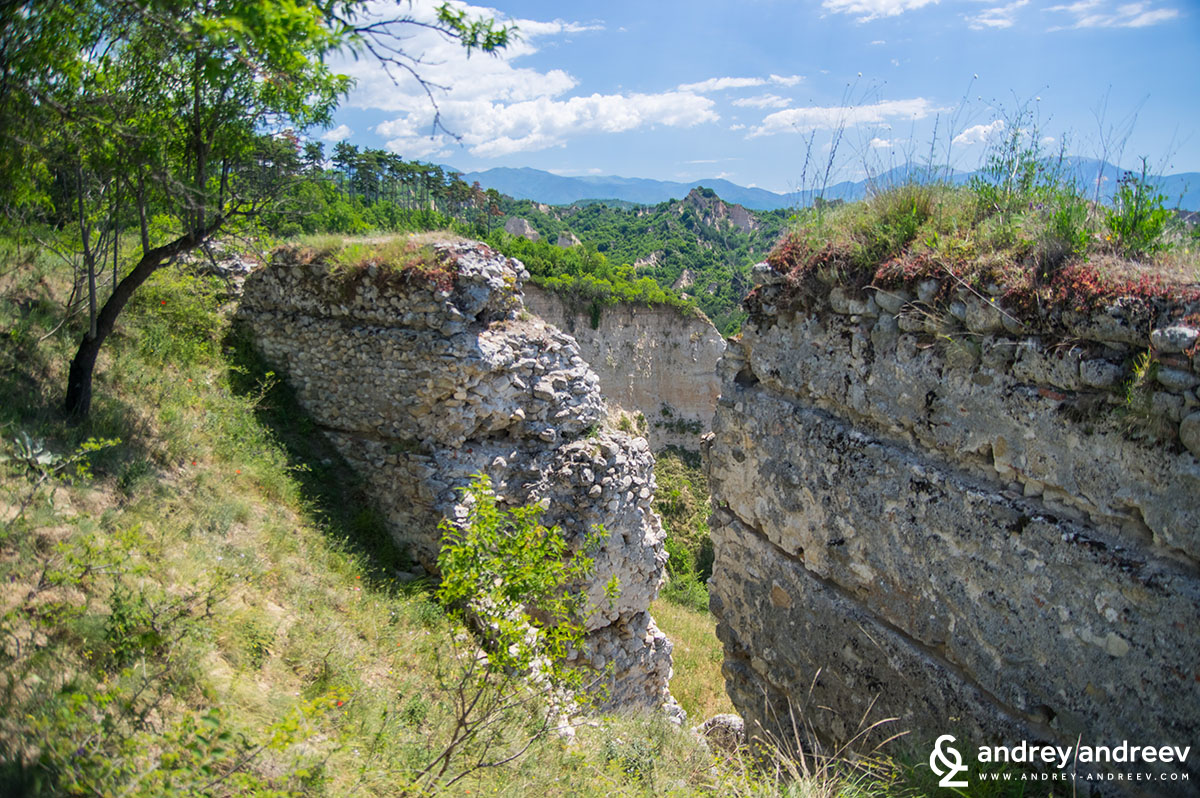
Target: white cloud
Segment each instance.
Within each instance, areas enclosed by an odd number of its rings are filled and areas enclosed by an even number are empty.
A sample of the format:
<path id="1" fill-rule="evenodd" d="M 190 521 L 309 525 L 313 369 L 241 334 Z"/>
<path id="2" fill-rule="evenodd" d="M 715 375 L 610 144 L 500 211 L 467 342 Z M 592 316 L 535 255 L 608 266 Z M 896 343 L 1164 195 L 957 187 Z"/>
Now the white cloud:
<path id="1" fill-rule="evenodd" d="M 773 84 L 789 87 L 797 84 L 804 79 L 800 75 L 783 76 L 772 74 L 767 78 L 753 77 L 724 77 L 712 78 L 698 82 L 678 85 L 678 91 L 697 93 L 708 93 L 722 90 L 765 86 Z"/>
<path id="2" fill-rule="evenodd" d="M 557 19 L 551 22 L 542 22 L 526 20 L 520 20 L 518 33 L 519 37 L 526 37 L 579 33 L 604 30 L 604 24 L 597 22 L 589 24 L 584 24 Z M 500 15 L 492 9 L 478 9 L 484 14 Z"/>
<path id="3" fill-rule="evenodd" d="M 986 142 L 1005 129 L 1005 122 L 1000 118 L 986 125 L 975 125 L 965 129 L 952 139 L 952 144 L 967 146 Z"/>
<path id="4" fill-rule="evenodd" d="M 571 136 L 623 132 L 650 125 L 684 127 L 719 120 L 712 101 L 693 92 L 669 91 L 656 94 L 622 94 L 569 96 L 579 82 L 563 69 L 540 70 L 520 65 L 520 59 L 537 52 L 542 42 L 557 37 L 602 29 L 601 23 L 507 19 L 495 9 L 457 4 L 470 16 L 494 17 L 517 26 L 520 38 L 495 57 L 476 53 L 470 58 L 457 43 L 429 29 L 413 26 L 403 44 L 404 51 L 419 60 L 413 67 L 432 87 L 436 110 L 422 87 L 414 80 L 402 78 L 397 85 L 373 58 L 347 59 L 335 66 L 358 80 L 346 103 L 350 106 L 394 112 L 397 116 L 375 127 L 390 149 L 412 159 L 446 152 L 457 140 L 476 156 L 485 157 L 563 146 Z M 410 15 L 420 23 L 435 19 L 440 0 L 413 0 Z M 371 5 L 382 13 L 395 13 L 394 5 L 378 0 Z M 435 129 L 435 119 L 454 135 Z"/>
<path id="5" fill-rule="evenodd" d="M 869 143 L 869 147 L 876 149 L 886 149 L 892 147 L 893 143 L 891 140 L 883 139 L 874 136 Z"/>
<path id="6" fill-rule="evenodd" d="M 875 40 L 870 42 L 870 45 L 875 46 L 882 45 L 886 45 L 886 41 L 884 40 Z"/>
<path id="7" fill-rule="evenodd" d="M 735 88 L 755 87 L 765 85 L 766 81 L 762 78 L 745 78 L 721 77 L 719 78 L 711 78 L 704 81 L 686 84 L 682 84 L 678 87 L 678 91 L 701 93 L 705 93 Z"/>
<path id="8" fill-rule="evenodd" d="M 650 125 L 686 127 L 719 119 L 710 99 L 688 93 L 669 92 L 661 94 L 593 95 L 562 100 L 547 97 L 507 104 L 478 100 L 442 103 L 442 123 L 457 134 L 472 154 L 481 157 L 495 157 L 523 151 L 535 151 L 564 145 L 569 137 L 584 134 L 623 132 Z M 388 138 L 389 149 L 407 156 L 414 152 L 451 143 L 448 137 L 437 133 L 430 142 L 429 132 L 433 122 L 433 109 L 425 109 L 381 124 L 376 129 L 379 134 Z"/>
<path id="9" fill-rule="evenodd" d="M 320 136 L 321 140 L 328 143 L 335 143 L 343 140 L 351 136 L 354 132 L 346 124 L 341 124 Z"/>
<path id="10" fill-rule="evenodd" d="M 809 107 L 778 111 L 765 117 L 760 125 L 751 130 L 749 138 L 786 132 L 806 132 L 817 129 L 833 129 L 841 127 L 853 127 L 866 124 L 882 125 L 890 119 L 916 120 L 947 109 L 937 108 L 926 98 L 915 98 L 906 100 L 884 101 L 871 105 L 855 106 Z"/>
<path id="11" fill-rule="evenodd" d="M 1081 0 L 1070 4 L 1049 7 L 1048 11 L 1068 14 L 1074 17 L 1074 21 L 1065 26 L 1056 27 L 1051 30 L 1059 30 L 1063 28 L 1140 28 L 1162 23 L 1180 16 L 1179 9 L 1162 6 L 1153 8 L 1150 2 L 1140 2 L 1126 3 L 1118 5 L 1107 0 Z"/>
<path id="12" fill-rule="evenodd" d="M 1012 27 L 1015 21 L 1015 11 L 1029 4 L 1030 0 L 1016 0 L 1008 5 L 985 9 L 977 15 L 965 17 L 970 28 L 976 30 L 981 30 L 989 28 L 998 29 L 1004 29 Z"/>
<path id="13" fill-rule="evenodd" d="M 798 75 L 782 76 L 774 74 L 771 74 L 768 79 L 770 83 L 787 87 L 795 86 L 803 80 L 804 80 L 803 76 Z"/>
<path id="14" fill-rule="evenodd" d="M 737 131 L 746 129 L 747 125 L 740 123 L 730 125 L 729 130 L 732 131 Z"/>
<path id="15" fill-rule="evenodd" d="M 939 0 L 824 0 L 823 7 L 834 13 L 838 13 L 858 15 L 856 22 L 866 22 L 885 17 L 897 16 L 907 11 L 918 9 L 930 4 L 936 4 Z"/>
<path id="16" fill-rule="evenodd" d="M 732 104 L 739 107 L 772 108 L 785 108 L 791 104 L 791 100 L 774 94 L 764 94 L 751 97 L 735 99 Z"/>

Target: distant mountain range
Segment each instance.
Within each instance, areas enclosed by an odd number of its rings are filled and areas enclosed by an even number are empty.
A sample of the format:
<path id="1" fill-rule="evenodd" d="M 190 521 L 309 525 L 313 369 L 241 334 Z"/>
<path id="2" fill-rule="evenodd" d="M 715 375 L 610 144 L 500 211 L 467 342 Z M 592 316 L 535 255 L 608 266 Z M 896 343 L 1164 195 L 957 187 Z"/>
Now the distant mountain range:
<path id="1" fill-rule="evenodd" d="M 723 200 L 757 210 L 768 210 L 809 205 L 818 192 L 810 190 L 781 194 L 758 188 L 743 187 L 720 178 L 693 181 L 688 183 L 613 176 L 590 176 L 566 177 L 535 169 L 499 167 L 480 172 L 463 173 L 462 179 L 469 183 L 477 181 L 485 188 L 492 188 L 517 199 L 526 199 L 551 205 L 567 205 L 586 200 L 611 200 L 650 205 L 685 197 L 692 188 L 701 187 L 713 189 Z M 823 194 L 825 199 L 853 201 L 865 197 L 872 186 L 886 186 L 904 182 L 911 176 L 919 178 L 927 174 L 923 167 L 901 166 L 870 180 L 844 181 L 828 186 Z M 1200 173 L 1191 172 L 1153 178 L 1153 182 L 1167 198 L 1167 205 L 1185 210 L 1200 210 Z M 1094 159 L 1070 158 L 1067 163 L 1077 176 L 1079 185 L 1094 186 L 1098 178 L 1103 178 L 1101 197 L 1109 200 L 1124 171 L 1112 164 Z M 974 173 L 941 171 L 938 176 L 957 184 L 965 183 Z"/>

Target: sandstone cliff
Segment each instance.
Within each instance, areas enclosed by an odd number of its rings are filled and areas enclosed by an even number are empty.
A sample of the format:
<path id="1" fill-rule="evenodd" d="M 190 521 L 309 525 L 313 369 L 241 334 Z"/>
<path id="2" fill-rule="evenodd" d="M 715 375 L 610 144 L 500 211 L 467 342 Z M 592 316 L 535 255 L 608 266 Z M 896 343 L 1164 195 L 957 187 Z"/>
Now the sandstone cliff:
<path id="1" fill-rule="evenodd" d="M 673 444 L 696 452 L 701 437 L 710 427 L 720 389 L 715 366 L 725 348 L 725 341 L 712 324 L 700 315 L 686 315 L 670 307 L 623 304 L 604 307 L 594 328 L 586 309 L 573 309 L 559 295 L 529 283 L 525 287 L 525 307 L 543 319 L 573 334 L 583 356 L 598 376 L 601 391 L 608 402 L 631 414 L 642 413 L 647 421 L 645 433 L 654 451 Z"/>
<path id="2" fill-rule="evenodd" d="M 1200 460 L 1179 441 L 1196 421 L 1198 374 L 1194 331 L 1166 323 L 1132 325 L 1122 303 L 1071 319 L 1067 337 L 1025 335 L 986 298 L 963 290 L 947 309 L 928 303 L 940 286 L 854 297 L 837 288 L 801 302 L 789 302 L 780 276 L 760 267 L 766 282 L 747 302 L 750 319 L 721 362 L 722 393 L 708 450 L 715 550 L 712 602 L 724 646 L 727 689 L 751 731 L 787 729 L 789 704 L 826 740 L 848 741 L 865 718 L 898 717 L 884 732 L 913 731 L 923 739 L 953 731 L 977 745 L 987 740 L 1151 744 L 1200 740 L 1196 620 L 1200 619 Z M 1144 373 L 1136 408 L 1122 389 L 1131 361 L 1152 346 L 1159 366 Z"/>
<path id="3" fill-rule="evenodd" d="M 247 279 L 239 314 L 251 327 L 261 353 L 283 373 L 316 423 L 372 486 L 396 540 L 429 570 L 436 569 L 439 518 L 463 516 L 460 490 L 476 472 L 489 475 L 499 498 L 515 506 L 539 501 L 548 508 L 542 522 L 560 526 L 576 546 L 600 523 L 610 533 L 595 554 L 595 570 L 589 583 L 577 586 L 589 596 L 588 649 L 580 655 L 585 664 L 611 672 L 612 705 L 673 706 L 667 687 L 671 669 L 671 646 L 647 610 L 660 585 L 666 557 L 661 524 L 651 509 L 654 488 L 653 459 L 644 441 L 604 428 L 606 409 L 595 378 L 571 337 L 538 319 L 522 321 L 521 282 L 528 277 L 522 266 L 477 243 L 434 245 L 434 265 L 407 268 L 378 263 L 338 272 L 314 253 L 285 249 Z M 621 592 L 614 602 L 605 596 L 604 585 L 615 575 Z"/>

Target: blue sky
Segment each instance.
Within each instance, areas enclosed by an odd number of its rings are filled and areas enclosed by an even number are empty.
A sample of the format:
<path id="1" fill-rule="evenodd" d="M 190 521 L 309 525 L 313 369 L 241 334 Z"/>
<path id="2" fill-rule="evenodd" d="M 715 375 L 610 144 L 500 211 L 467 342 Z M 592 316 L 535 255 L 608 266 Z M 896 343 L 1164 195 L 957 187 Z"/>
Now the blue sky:
<path id="1" fill-rule="evenodd" d="M 1129 168 L 1143 155 L 1160 172 L 1200 171 L 1200 2 L 1190 0 L 744 0 L 738 3 L 650 0 L 579 3 L 512 0 L 496 7 L 455 5 L 517 24 L 521 38 L 502 56 L 466 55 L 436 34 L 414 28 L 405 50 L 423 59 L 417 70 L 430 82 L 443 122 L 459 139 L 431 131 L 434 109 L 420 85 L 408 78 L 395 84 L 368 58 L 340 65 L 359 81 L 324 136 L 472 171 L 498 166 L 528 166 L 567 175 L 606 174 L 686 181 L 712 177 L 783 192 L 813 186 L 833 156 L 835 179 L 857 179 L 914 158 L 976 169 L 987 143 L 1012 128 L 1025 110 L 1043 147 L 1056 151 L 1065 139 L 1070 154 L 1107 158 Z M 419 19 L 427 19 L 436 3 L 418 0 L 398 7 Z M 394 15 L 395 4 L 378 3 Z"/>

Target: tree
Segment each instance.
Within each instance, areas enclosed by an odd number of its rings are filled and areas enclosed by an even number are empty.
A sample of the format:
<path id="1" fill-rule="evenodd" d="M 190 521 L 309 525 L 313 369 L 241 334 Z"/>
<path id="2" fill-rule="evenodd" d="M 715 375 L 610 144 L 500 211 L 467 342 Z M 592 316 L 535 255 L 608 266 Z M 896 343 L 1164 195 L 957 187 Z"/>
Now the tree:
<path id="1" fill-rule="evenodd" d="M 377 58 L 390 72 L 403 71 L 419 80 L 418 61 L 403 51 L 402 33 L 414 25 L 436 29 L 472 50 L 492 52 L 507 45 L 511 30 L 442 6 L 432 23 L 405 16 L 383 19 L 370 16 L 367 0 L 280 3 L 268 0 L 35 0 L 0 4 L 0 176 L 5 184 L 0 204 L 11 218 L 72 219 L 74 242 L 88 276 L 89 324 L 70 367 L 64 406 L 69 415 L 81 420 L 90 410 L 95 359 L 126 303 L 151 274 L 228 228 L 263 212 L 280 192 L 285 179 L 299 171 L 298 141 L 283 134 L 326 123 L 351 81 L 329 68 L 328 57 L 345 47 Z M 120 280 L 118 237 L 125 208 L 136 211 L 142 250 Z M 111 256 L 115 264 L 113 291 L 103 306 L 98 306 L 96 271 Z M 171 234 L 152 241 L 146 218 L 154 212 L 174 219 Z"/>

